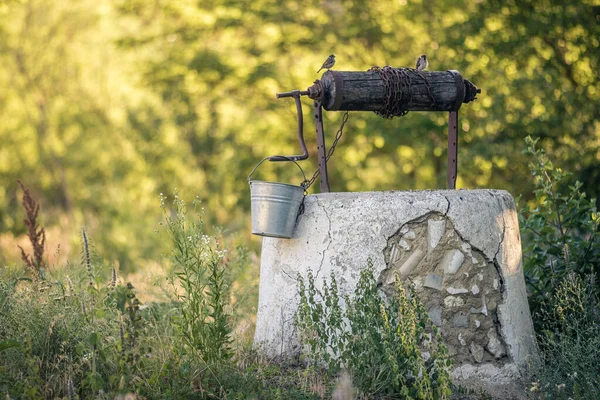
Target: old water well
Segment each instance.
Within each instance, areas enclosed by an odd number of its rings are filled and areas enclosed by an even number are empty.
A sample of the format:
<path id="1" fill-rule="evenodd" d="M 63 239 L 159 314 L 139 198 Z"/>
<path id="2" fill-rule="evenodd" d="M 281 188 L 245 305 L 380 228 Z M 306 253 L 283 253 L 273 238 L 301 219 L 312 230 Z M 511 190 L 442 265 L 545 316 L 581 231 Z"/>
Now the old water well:
<path id="1" fill-rule="evenodd" d="M 306 277 L 310 271 L 316 278 L 316 284 L 333 273 L 337 277 L 340 294 L 353 294 L 361 270 L 371 259 L 384 296 L 394 284 L 396 271 L 401 279 L 413 283 L 434 324 L 440 327 L 443 339 L 455 361 L 453 379 L 458 381 L 475 379 L 495 384 L 511 383 L 536 354 L 533 326 L 526 296 L 518 222 L 514 200 L 510 194 L 501 190 L 455 190 L 457 163 L 458 108 L 474 99 L 479 90 L 455 71 L 428 72 L 386 67 L 363 72 L 328 71 L 306 91 L 283 93 L 277 97 L 295 97 L 298 106 L 300 96 L 307 95 L 315 101 L 319 170 L 310 181 L 302 182 L 305 189 L 320 175 L 321 194 L 307 195 L 290 239 L 263 237 L 259 300 L 254 344 L 267 356 L 282 358 L 295 356 L 301 351 L 293 321 L 298 304 L 297 276 Z M 341 135 L 340 129 L 330 149 L 326 151 L 322 121 L 322 107 L 329 111 L 375 111 L 385 117 L 400 116 L 409 111 L 449 111 L 448 144 L 448 190 L 329 193 L 327 162 Z"/>

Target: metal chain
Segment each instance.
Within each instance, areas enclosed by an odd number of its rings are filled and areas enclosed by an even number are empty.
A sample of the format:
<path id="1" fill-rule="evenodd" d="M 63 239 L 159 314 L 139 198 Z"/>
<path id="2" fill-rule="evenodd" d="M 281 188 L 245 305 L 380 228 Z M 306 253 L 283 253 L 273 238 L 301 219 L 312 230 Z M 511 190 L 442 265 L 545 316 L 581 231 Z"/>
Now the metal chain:
<path id="1" fill-rule="evenodd" d="M 386 95 L 386 99 L 381 109 L 374 112 L 378 115 L 390 119 L 396 116 L 405 116 L 408 112 L 408 107 L 412 102 L 411 89 L 411 79 L 407 69 L 403 68 L 395 68 L 388 66 L 383 67 L 374 66 L 368 70 L 378 72 L 384 83 Z"/>
<path id="2" fill-rule="evenodd" d="M 336 146 L 341 138 L 343 134 L 343 128 L 348 120 L 349 114 L 347 110 L 342 117 L 342 121 L 340 127 L 337 132 L 334 140 L 331 146 L 328 151 L 325 162 L 328 162 L 335 150 Z M 304 180 L 301 184 L 305 191 L 306 192 L 320 174 L 320 169 L 317 169 L 313 175 L 310 180 Z"/>
<path id="3" fill-rule="evenodd" d="M 408 112 L 408 108 L 412 103 L 411 86 L 412 82 L 411 75 L 415 73 L 422 79 L 425 85 L 433 106 L 435 106 L 435 99 L 431 91 L 431 88 L 428 80 L 421 72 L 411 68 L 395 68 L 388 66 L 382 67 L 374 66 L 367 71 L 378 72 L 384 83 L 386 96 L 385 101 L 380 110 L 375 111 L 376 114 L 388 119 L 398 116 L 405 116 Z"/>
<path id="4" fill-rule="evenodd" d="M 416 71 L 418 72 L 420 77 L 424 80 L 428 93 L 429 96 L 432 102 L 432 106 L 435 107 L 435 99 L 433 95 L 432 94 L 429 82 L 421 73 L 420 71 Z"/>

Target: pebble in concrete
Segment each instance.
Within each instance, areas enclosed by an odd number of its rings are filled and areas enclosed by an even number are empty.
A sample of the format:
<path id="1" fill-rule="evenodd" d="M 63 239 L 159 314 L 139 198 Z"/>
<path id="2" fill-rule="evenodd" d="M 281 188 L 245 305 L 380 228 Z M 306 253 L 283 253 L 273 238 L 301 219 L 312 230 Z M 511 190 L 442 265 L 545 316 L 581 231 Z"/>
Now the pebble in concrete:
<path id="1" fill-rule="evenodd" d="M 428 313 L 431 320 L 433 324 L 439 327 L 442 325 L 442 318 L 441 320 L 442 311 L 440 307 L 433 307 L 429 309 Z"/>
<path id="2" fill-rule="evenodd" d="M 416 233 L 413 231 L 409 231 L 403 236 L 407 239 L 409 239 L 411 240 L 416 238 Z"/>
<path id="3" fill-rule="evenodd" d="M 446 219 L 436 220 L 432 220 L 431 218 L 428 222 L 427 234 L 428 244 L 428 253 L 430 253 L 436 248 L 445 232 L 446 228 Z"/>
<path id="4" fill-rule="evenodd" d="M 463 252 L 464 253 L 468 256 L 472 257 L 471 248 L 470 244 L 468 243 L 463 242 L 461 245 Z"/>
<path id="5" fill-rule="evenodd" d="M 446 289 L 448 293 L 453 295 L 458 294 L 463 294 L 468 293 L 468 290 L 464 288 L 459 288 L 449 287 Z"/>
<path id="6" fill-rule="evenodd" d="M 390 264 L 394 264 L 399 260 L 400 256 L 400 252 L 398 247 L 395 243 L 392 247 L 390 254 Z"/>
<path id="7" fill-rule="evenodd" d="M 415 277 L 414 279 L 413 277 L 412 284 L 413 284 L 416 291 L 420 291 L 422 289 L 424 285 L 424 281 L 423 277 Z"/>
<path id="8" fill-rule="evenodd" d="M 402 265 L 399 270 L 400 274 L 404 276 L 408 275 L 419 263 L 424 257 L 424 253 L 420 249 L 416 249 L 406 261 Z"/>
<path id="9" fill-rule="evenodd" d="M 395 285 L 396 279 L 396 274 L 389 274 L 385 282 L 385 284 L 390 286 Z"/>
<path id="10" fill-rule="evenodd" d="M 440 263 L 441 266 L 446 274 L 455 274 L 462 265 L 464 261 L 464 254 L 459 250 L 453 249 L 446 251 L 446 252 L 443 258 Z"/>
<path id="11" fill-rule="evenodd" d="M 495 327 L 491 327 L 487 332 L 487 336 L 489 340 L 487 346 L 486 344 L 486 349 L 497 359 L 503 357 L 506 353 L 505 347 L 499 339 Z"/>
<path id="12" fill-rule="evenodd" d="M 437 290 L 441 290 L 443 282 L 443 277 L 439 275 L 434 274 L 430 274 L 426 276 L 425 281 L 423 286 Z"/>
<path id="13" fill-rule="evenodd" d="M 477 286 L 479 285 L 474 284 L 471 289 L 471 291 L 473 295 L 477 295 L 480 291 L 479 287 Z"/>
<path id="14" fill-rule="evenodd" d="M 457 328 L 467 328 L 469 325 L 469 316 L 466 312 L 460 311 L 453 315 L 451 322 L 452 327 Z"/>
<path id="15" fill-rule="evenodd" d="M 470 351 L 473 356 L 475 362 L 477 363 L 481 363 L 483 359 L 484 353 L 484 348 L 480 345 L 474 342 L 471 342 L 469 348 Z"/>
<path id="16" fill-rule="evenodd" d="M 448 296 L 444 299 L 444 303 L 446 307 L 452 308 L 456 307 L 460 307 L 464 305 L 464 301 L 462 298 L 454 296 Z"/>
<path id="17" fill-rule="evenodd" d="M 466 342 L 462 335 L 462 333 L 459 333 L 458 335 L 458 339 L 459 343 L 463 346 L 466 346 Z"/>
<path id="18" fill-rule="evenodd" d="M 483 306 L 479 308 L 470 307 L 470 312 L 473 314 L 482 314 L 486 316 L 488 316 L 488 310 L 486 305 L 484 303 Z"/>
<path id="19" fill-rule="evenodd" d="M 400 239 L 399 244 L 403 249 L 407 251 L 410 250 L 410 246 L 404 239 Z"/>

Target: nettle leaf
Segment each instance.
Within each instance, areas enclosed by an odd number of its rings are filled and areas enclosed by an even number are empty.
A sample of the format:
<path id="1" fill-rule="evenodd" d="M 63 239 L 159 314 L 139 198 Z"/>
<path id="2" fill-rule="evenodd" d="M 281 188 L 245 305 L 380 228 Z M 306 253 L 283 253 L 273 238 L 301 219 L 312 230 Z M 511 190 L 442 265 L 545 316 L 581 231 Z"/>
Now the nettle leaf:
<path id="1" fill-rule="evenodd" d="M 99 336 L 97 332 L 93 332 L 93 333 L 89 335 L 88 339 L 88 343 L 93 346 L 97 346 L 99 343 Z"/>

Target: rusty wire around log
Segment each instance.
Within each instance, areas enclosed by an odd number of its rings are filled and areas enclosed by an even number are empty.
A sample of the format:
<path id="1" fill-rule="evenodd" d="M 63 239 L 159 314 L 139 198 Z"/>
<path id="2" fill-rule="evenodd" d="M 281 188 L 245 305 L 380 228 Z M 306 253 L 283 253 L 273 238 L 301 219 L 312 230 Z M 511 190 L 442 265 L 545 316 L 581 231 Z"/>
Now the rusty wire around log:
<path id="1" fill-rule="evenodd" d="M 435 100 L 432 94 L 428 80 L 417 70 L 410 68 L 395 68 L 388 66 L 381 67 L 373 66 L 368 71 L 378 72 L 384 82 L 386 93 L 386 97 L 385 104 L 375 113 L 385 118 L 390 119 L 396 116 L 403 116 L 408 113 L 408 109 L 412 102 L 411 85 L 412 81 L 409 72 L 417 73 L 423 80 L 427 89 L 428 93 L 433 105 L 435 105 Z"/>

